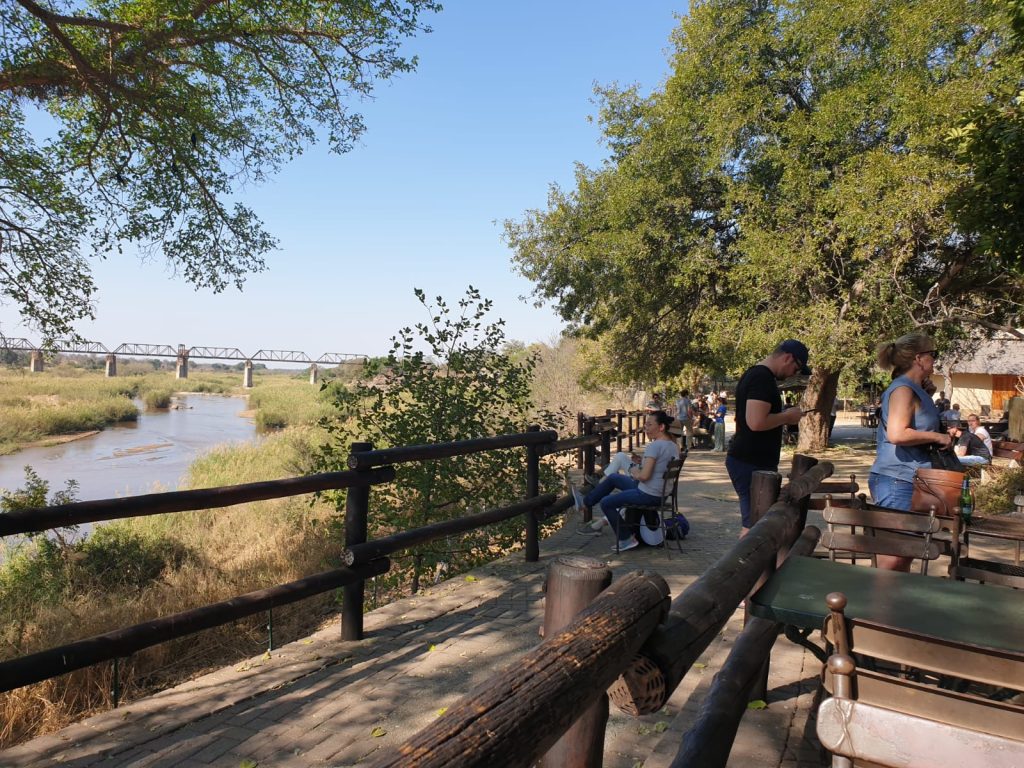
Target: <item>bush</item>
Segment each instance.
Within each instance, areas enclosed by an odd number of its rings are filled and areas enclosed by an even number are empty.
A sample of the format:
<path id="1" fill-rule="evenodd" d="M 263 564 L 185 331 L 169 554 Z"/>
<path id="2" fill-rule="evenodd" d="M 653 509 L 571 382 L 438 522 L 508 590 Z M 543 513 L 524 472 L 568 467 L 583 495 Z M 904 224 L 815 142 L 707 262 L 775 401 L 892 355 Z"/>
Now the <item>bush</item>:
<path id="1" fill-rule="evenodd" d="M 146 392 L 143 397 L 146 407 L 151 409 L 166 408 L 170 407 L 172 396 L 172 391 L 161 389 L 159 390 L 151 390 Z"/>
<path id="2" fill-rule="evenodd" d="M 997 515 L 1015 511 L 1014 499 L 1017 495 L 1024 494 L 1024 468 L 1009 468 L 995 473 L 991 481 L 975 486 L 975 494 L 976 512 L 987 515 Z"/>

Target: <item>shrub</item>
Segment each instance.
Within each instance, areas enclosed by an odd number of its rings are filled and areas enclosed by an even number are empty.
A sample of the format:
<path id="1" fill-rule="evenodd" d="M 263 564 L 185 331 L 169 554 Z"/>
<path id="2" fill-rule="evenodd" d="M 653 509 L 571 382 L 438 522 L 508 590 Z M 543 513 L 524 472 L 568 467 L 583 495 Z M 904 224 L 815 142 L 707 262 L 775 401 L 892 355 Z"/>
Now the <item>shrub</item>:
<path id="1" fill-rule="evenodd" d="M 988 515 L 1004 514 L 1015 510 L 1014 498 L 1018 495 L 1024 494 L 1024 468 L 1009 468 L 995 473 L 991 481 L 974 486 L 975 494 L 976 511 Z"/>

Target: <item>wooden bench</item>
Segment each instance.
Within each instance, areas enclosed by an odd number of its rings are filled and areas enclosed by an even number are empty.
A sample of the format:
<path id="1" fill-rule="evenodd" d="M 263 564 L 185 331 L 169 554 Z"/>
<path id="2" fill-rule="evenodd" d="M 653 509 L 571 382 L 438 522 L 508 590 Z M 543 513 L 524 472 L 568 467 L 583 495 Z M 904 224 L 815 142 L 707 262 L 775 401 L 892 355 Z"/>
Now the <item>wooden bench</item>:
<path id="1" fill-rule="evenodd" d="M 1024 443 L 1005 440 L 993 440 L 993 458 L 1000 458 L 1015 461 L 1019 464 L 1024 464 Z"/>
<path id="2" fill-rule="evenodd" d="M 1024 659 L 1021 654 L 931 636 L 845 616 L 846 597 L 836 592 L 826 598 L 830 611 L 824 630 L 826 641 L 837 650 L 824 669 L 824 688 L 834 695 L 820 705 L 817 726 L 822 745 L 833 753 L 835 768 L 861 765 L 936 768 L 980 765 L 978 756 L 983 755 L 986 768 L 1018 768 L 1024 764 L 1024 706 L 996 693 L 1012 694 L 1024 690 Z M 854 667 L 853 655 L 859 659 L 860 669 Z"/>

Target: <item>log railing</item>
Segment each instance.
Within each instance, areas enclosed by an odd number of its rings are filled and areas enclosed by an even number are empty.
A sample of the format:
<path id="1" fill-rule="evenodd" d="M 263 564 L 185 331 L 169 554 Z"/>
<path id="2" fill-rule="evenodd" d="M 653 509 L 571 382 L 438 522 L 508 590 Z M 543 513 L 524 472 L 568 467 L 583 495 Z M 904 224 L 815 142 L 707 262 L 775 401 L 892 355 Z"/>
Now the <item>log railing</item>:
<path id="1" fill-rule="evenodd" d="M 339 587 L 343 589 L 342 638 L 349 640 L 362 639 L 365 580 L 390 570 L 389 553 L 523 515 L 525 522 L 525 559 L 535 563 L 539 557 L 539 521 L 572 505 L 571 497 L 539 493 L 539 461 L 542 456 L 579 449 L 592 464 L 602 435 L 590 434 L 559 441 L 557 433 L 533 427 L 528 432 L 435 444 L 375 450 L 367 443 L 355 443 L 347 462 L 351 470 L 231 486 L 81 502 L 0 514 L 0 536 L 42 532 L 53 528 L 139 516 L 227 507 L 242 503 L 306 494 L 319 491 L 347 489 L 344 567 L 125 628 L 0 663 L 0 693 L 105 661 L 114 661 L 148 647 L 295 602 Z M 368 541 L 367 535 L 372 487 L 394 481 L 396 463 L 422 461 L 514 448 L 526 448 L 526 497 L 509 505 Z"/>
<path id="2" fill-rule="evenodd" d="M 802 529 L 807 497 L 834 471 L 831 464 L 795 456 L 793 478 L 750 531 L 664 610 L 668 594 L 659 576 L 640 572 L 625 576 L 597 598 L 565 628 L 513 663 L 505 672 L 472 691 L 439 720 L 375 762 L 374 766 L 529 766 L 542 759 L 542 764 L 581 768 L 601 765 L 602 733 L 595 737 L 586 728 L 575 745 L 543 758 L 583 713 L 592 713 L 601 732 L 608 717 L 599 710 L 607 691 L 612 701 L 627 714 L 640 715 L 658 711 L 746 597 L 783 554 L 810 554 L 821 533 L 815 528 Z M 704 704 L 695 726 L 687 733 L 673 765 L 725 766 L 750 691 L 758 684 L 780 626 L 771 622 L 750 620 Z"/>

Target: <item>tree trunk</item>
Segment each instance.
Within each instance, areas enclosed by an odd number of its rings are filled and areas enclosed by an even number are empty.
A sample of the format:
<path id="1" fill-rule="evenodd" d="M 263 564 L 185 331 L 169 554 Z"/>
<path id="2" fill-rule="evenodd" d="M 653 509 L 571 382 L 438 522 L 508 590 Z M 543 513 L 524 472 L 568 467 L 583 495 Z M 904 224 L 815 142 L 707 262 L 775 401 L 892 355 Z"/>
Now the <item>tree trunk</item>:
<path id="1" fill-rule="evenodd" d="M 842 367 L 833 371 L 822 368 L 814 368 L 801 405 L 805 408 L 814 408 L 813 412 L 807 414 L 800 420 L 797 452 L 805 453 L 828 448 L 831 411 L 837 392 L 838 382 Z"/>

